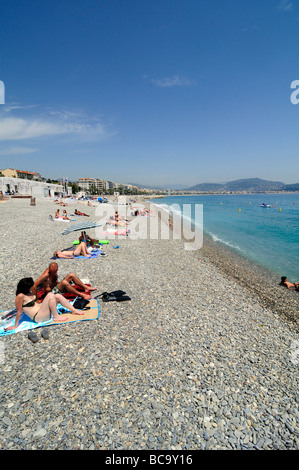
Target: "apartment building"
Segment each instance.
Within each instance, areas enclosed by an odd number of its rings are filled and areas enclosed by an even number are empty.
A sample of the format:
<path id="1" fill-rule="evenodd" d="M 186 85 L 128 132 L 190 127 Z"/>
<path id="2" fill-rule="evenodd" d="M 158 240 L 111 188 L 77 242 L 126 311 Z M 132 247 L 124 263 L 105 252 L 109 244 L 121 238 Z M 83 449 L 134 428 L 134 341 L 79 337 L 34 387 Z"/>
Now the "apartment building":
<path id="1" fill-rule="evenodd" d="M 109 189 L 110 189 L 110 182 L 97 178 L 79 178 L 77 181 L 78 186 L 84 191 L 92 191 L 94 188 L 97 193 L 100 193 Z"/>
<path id="2" fill-rule="evenodd" d="M 42 181 L 42 178 L 39 173 L 28 171 L 9 168 L 8 168 L 6 169 L 0 170 L 2 174 L 6 177 L 18 178 L 23 179 L 38 181 Z"/>

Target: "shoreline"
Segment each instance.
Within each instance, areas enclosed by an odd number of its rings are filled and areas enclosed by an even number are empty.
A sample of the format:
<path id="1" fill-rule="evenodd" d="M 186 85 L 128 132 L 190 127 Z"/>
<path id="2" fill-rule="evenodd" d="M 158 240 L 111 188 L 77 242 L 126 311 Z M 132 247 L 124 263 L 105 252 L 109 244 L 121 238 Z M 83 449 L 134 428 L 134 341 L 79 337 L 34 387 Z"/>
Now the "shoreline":
<path id="1" fill-rule="evenodd" d="M 250 290 L 253 294 L 257 295 L 263 305 L 269 308 L 294 324 L 299 332 L 299 297 L 298 292 L 286 289 L 285 287 L 279 285 L 280 279 L 276 274 L 270 271 L 237 253 L 232 248 L 223 246 L 212 240 L 206 234 L 204 237 L 203 252 L 218 269 L 235 280 L 241 285 Z"/>
<path id="2" fill-rule="evenodd" d="M 0 338 L 4 359 L 1 364 L 0 403 L 0 449 L 47 450 L 167 450 L 174 451 L 262 449 L 299 449 L 298 403 L 293 398 L 297 395 L 299 381 L 298 362 L 292 360 L 292 348 L 298 337 L 292 322 L 286 321 L 284 315 L 274 311 L 266 300 L 264 304 L 256 293 L 245 286 L 245 265 L 226 252 L 227 258 L 223 259 L 216 247 L 205 239 L 201 251 L 186 251 L 182 239 L 133 239 L 119 236 L 103 247 L 108 256 L 95 259 L 57 260 L 59 281 L 71 271 L 98 288 L 94 295 L 121 289 L 132 299 L 126 302 L 99 302 L 100 315 L 98 320 L 48 326 L 49 340 L 42 339 L 39 327 L 35 330 L 40 340 L 36 343 L 30 342 L 25 331 Z M 47 266 L 54 251 L 71 245 L 78 232 L 62 235 L 62 231 L 73 223 L 52 222 L 48 215 L 55 213 L 56 205 L 49 201 L 38 201 L 32 208 L 27 200 L 15 200 L 0 206 L 0 232 L 5 248 L 1 256 L 0 287 L 0 308 L 5 310 L 14 307 L 16 283 L 20 278 L 30 276 L 36 279 Z M 76 204 L 65 208 L 69 215 L 75 207 L 91 215 L 79 221 L 94 221 L 95 206 Z M 293 292 L 276 291 L 291 299 Z M 251 274 L 257 275 L 254 270 L 248 273 L 248 284 L 252 285 Z M 95 229 L 86 231 L 93 238 Z M 138 222 L 146 218 L 131 217 Z M 243 277 L 236 279 L 241 270 Z"/>
<path id="3" fill-rule="evenodd" d="M 262 305 L 269 308 L 294 325 L 298 333 L 299 331 L 299 293 L 279 285 L 280 281 L 280 277 L 275 273 L 247 258 L 232 248 L 214 240 L 207 234 L 203 232 L 203 244 L 201 249 L 195 253 L 195 257 L 200 256 L 207 259 L 226 276 L 230 277 L 258 297 Z M 159 203 L 151 203 L 157 207 L 167 215 L 172 221 L 172 215 L 169 216 L 168 211 L 157 204 Z M 192 224 L 192 230 L 194 230 L 194 224 Z"/>

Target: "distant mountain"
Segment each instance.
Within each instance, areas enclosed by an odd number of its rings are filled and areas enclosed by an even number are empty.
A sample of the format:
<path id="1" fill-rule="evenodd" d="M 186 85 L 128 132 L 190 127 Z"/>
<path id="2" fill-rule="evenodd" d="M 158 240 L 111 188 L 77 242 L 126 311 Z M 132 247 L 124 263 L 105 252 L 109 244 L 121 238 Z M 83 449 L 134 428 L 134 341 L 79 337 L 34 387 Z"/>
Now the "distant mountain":
<path id="1" fill-rule="evenodd" d="M 198 184 L 190 188 L 185 189 L 187 190 L 194 191 L 216 191 L 220 190 L 224 188 L 224 186 L 223 184 L 211 183 L 200 183 L 202 184 Z"/>
<path id="2" fill-rule="evenodd" d="M 299 183 L 295 184 L 290 184 L 286 185 L 286 190 L 289 191 L 299 191 Z"/>
<path id="3" fill-rule="evenodd" d="M 202 183 L 187 189 L 190 191 L 234 191 L 232 192 L 241 191 L 255 191 L 259 192 L 266 191 L 271 191 L 286 190 L 287 186 L 284 182 L 270 181 L 257 178 L 251 178 L 247 179 L 242 179 L 228 182 L 224 184 L 206 183 Z M 291 186 L 297 186 L 295 185 L 288 185 Z"/>
<path id="4" fill-rule="evenodd" d="M 299 191 L 299 183 L 293 184 L 286 184 L 282 182 L 265 180 L 258 178 L 249 178 L 247 179 L 241 179 L 232 181 L 225 183 L 201 183 L 191 187 L 187 188 L 183 185 L 179 184 L 174 184 L 162 186 L 147 186 L 134 183 L 128 183 L 141 188 L 147 187 L 145 188 L 152 190 L 162 190 L 191 191 L 214 192 L 225 191 L 230 192 L 240 192 L 244 191 L 251 192 L 282 191 Z"/>

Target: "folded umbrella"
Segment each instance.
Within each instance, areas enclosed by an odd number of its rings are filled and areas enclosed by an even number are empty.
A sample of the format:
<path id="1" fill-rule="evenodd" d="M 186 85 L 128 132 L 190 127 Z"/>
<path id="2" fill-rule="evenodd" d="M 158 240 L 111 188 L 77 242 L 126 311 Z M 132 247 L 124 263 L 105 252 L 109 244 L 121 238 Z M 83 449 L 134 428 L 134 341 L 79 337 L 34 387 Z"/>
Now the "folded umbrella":
<path id="1" fill-rule="evenodd" d="M 99 227 L 103 225 L 101 222 L 80 222 L 82 223 L 75 224 L 69 227 L 61 233 L 64 235 L 74 231 L 78 231 L 96 227 Z"/>

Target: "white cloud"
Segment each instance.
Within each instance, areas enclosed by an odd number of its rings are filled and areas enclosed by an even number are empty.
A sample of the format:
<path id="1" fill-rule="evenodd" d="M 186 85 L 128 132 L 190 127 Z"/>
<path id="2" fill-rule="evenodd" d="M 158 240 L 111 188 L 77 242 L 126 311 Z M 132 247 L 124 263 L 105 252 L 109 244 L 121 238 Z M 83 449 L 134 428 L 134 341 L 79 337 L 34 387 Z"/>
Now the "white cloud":
<path id="1" fill-rule="evenodd" d="M 185 77 L 181 77 L 177 75 L 174 76 L 170 78 L 156 79 L 152 79 L 151 82 L 157 86 L 160 87 L 166 87 L 185 86 L 192 86 L 196 84 L 196 80 L 191 80 Z"/>
<path id="2" fill-rule="evenodd" d="M 32 153 L 36 152 L 39 149 L 35 148 L 31 148 L 19 146 L 13 146 L 11 147 L 4 147 L 0 148 L 0 155 L 18 155 Z"/>
<path id="3" fill-rule="evenodd" d="M 281 0 L 278 6 L 278 9 L 284 11 L 293 11 L 293 3 L 291 1 L 287 0 Z"/>
<path id="4" fill-rule="evenodd" d="M 111 135 L 101 120 L 97 118 L 90 118 L 86 115 L 82 113 L 65 111 L 57 111 L 49 110 L 45 112 L 39 109 L 33 114 L 28 114 L 28 108 L 31 106 L 8 106 L 0 116 L 0 141 L 17 141 L 58 136 L 64 136 L 71 138 L 80 139 L 85 141 L 92 140 L 101 140 Z M 24 112 L 27 108 L 26 116 L 14 116 L 20 109 Z"/>
<path id="5" fill-rule="evenodd" d="M 3 107 L 3 111 L 6 113 L 8 113 L 15 110 L 23 110 L 31 108 L 34 108 L 38 106 L 36 105 L 21 105 L 17 103 L 13 103 L 9 105 L 6 105 Z"/>
<path id="6" fill-rule="evenodd" d="M 62 134 L 66 131 L 58 125 L 50 122 L 45 122 L 34 119 L 14 118 L 4 118 L 0 120 L 0 141 L 21 140 L 28 139 L 52 135 Z"/>

